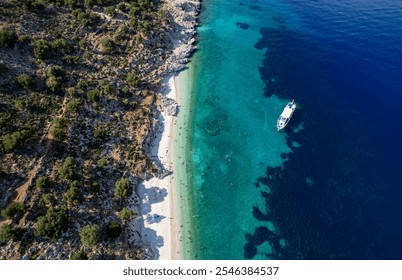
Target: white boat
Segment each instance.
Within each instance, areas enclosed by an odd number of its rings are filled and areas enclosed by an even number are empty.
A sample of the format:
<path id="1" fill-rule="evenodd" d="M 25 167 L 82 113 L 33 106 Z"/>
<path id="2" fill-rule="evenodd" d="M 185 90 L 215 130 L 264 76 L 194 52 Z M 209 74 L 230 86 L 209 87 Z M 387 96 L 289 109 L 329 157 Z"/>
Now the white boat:
<path id="1" fill-rule="evenodd" d="M 277 127 L 278 131 L 284 128 L 288 123 L 292 115 L 296 108 L 296 104 L 293 99 L 292 101 L 287 104 L 283 110 L 277 121 Z"/>

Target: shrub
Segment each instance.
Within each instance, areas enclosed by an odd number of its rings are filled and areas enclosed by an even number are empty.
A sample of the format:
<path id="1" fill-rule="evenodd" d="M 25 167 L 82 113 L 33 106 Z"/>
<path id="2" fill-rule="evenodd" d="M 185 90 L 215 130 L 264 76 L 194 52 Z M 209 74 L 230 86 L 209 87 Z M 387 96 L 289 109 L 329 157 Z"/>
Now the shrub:
<path id="1" fill-rule="evenodd" d="M 88 27 L 92 25 L 93 25 L 99 21 L 99 17 L 95 14 L 91 12 L 79 12 L 77 16 L 78 21 L 79 21 L 83 26 Z"/>
<path id="2" fill-rule="evenodd" d="M 102 139 L 106 138 L 108 134 L 107 129 L 100 127 L 99 127 L 95 129 L 93 135 L 95 138 Z"/>
<path id="3" fill-rule="evenodd" d="M 126 178 L 121 178 L 115 183 L 115 187 L 114 194 L 115 198 L 120 199 L 124 199 L 131 195 L 132 191 L 131 185 L 128 179 Z"/>
<path id="4" fill-rule="evenodd" d="M 25 108 L 26 106 L 26 102 L 24 100 L 18 99 L 16 101 L 15 99 L 14 105 L 17 109 L 21 110 Z"/>
<path id="5" fill-rule="evenodd" d="M 137 7 L 132 7 L 129 11 L 129 16 L 131 17 L 135 17 L 139 15 L 140 11 L 141 10 Z"/>
<path id="6" fill-rule="evenodd" d="M 46 205 L 53 205 L 56 201 L 56 200 L 55 196 L 51 193 L 47 193 L 43 194 L 41 198 L 41 202 Z"/>
<path id="7" fill-rule="evenodd" d="M 131 220 L 135 215 L 137 213 L 133 210 L 130 210 L 126 207 L 124 207 L 118 214 L 119 218 L 124 222 Z"/>
<path id="8" fill-rule="evenodd" d="M 86 8 L 92 8 L 95 3 L 95 0 L 84 0 L 84 4 Z"/>
<path id="9" fill-rule="evenodd" d="M 46 215 L 39 218 L 35 226 L 35 236 L 39 236 L 48 238 L 52 240 L 55 240 L 60 237 L 62 230 L 66 224 L 67 220 L 67 210 L 63 208 L 56 208 L 52 207 L 47 210 Z"/>
<path id="10" fill-rule="evenodd" d="M 87 51 L 87 53 L 86 51 L 83 55 L 83 58 L 88 60 L 91 59 L 92 55 L 91 53 Z"/>
<path id="11" fill-rule="evenodd" d="M 138 76 L 135 70 L 132 70 L 131 72 L 127 74 L 127 81 L 128 85 L 133 86 L 135 86 L 139 84 L 140 80 L 138 77 Z"/>
<path id="12" fill-rule="evenodd" d="M 13 48 L 15 44 L 18 39 L 17 35 L 14 30 L 9 30 L 1 28 L 0 31 L 0 46 L 3 46 L 7 48 Z"/>
<path id="13" fill-rule="evenodd" d="M 90 83 L 86 80 L 80 80 L 79 82 L 78 80 L 77 87 L 79 90 L 83 90 L 87 89 L 87 88 L 89 84 Z"/>
<path id="14" fill-rule="evenodd" d="M 113 44 L 112 40 L 108 38 L 104 38 L 104 40 L 103 38 L 101 42 L 102 48 L 102 52 L 105 54 L 112 52 L 114 47 Z"/>
<path id="15" fill-rule="evenodd" d="M 30 42 L 31 44 L 31 36 L 29 35 L 21 35 L 19 39 L 20 42 L 29 44 Z"/>
<path id="16" fill-rule="evenodd" d="M 51 134 L 54 138 L 55 139 L 59 141 L 62 141 L 67 137 L 66 132 L 67 124 L 67 120 L 63 118 L 56 118 L 53 125 L 51 130 Z"/>
<path id="17" fill-rule="evenodd" d="M 67 48 L 68 44 L 66 40 L 62 38 L 58 39 L 57 39 L 52 42 L 52 45 L 53 49 L 61 51 L 59 50 L 65 50 Z"/>
<path id="18" fill-rule="evenodd" d="M 126 12 L 126 4 L 123 2 L 122 2 L 117 5 L 117 9 L 123 12 Z"/>
<path id="19" fill-rule="evenodd" d="M 100 228 L 98 225 L 88 225 L 83 228 L 82 229 L 79 235 L 80 235 L 81 240 L 82 244 L 86 247 L 91 247 L 97 244 L 102 241 L 102 236 Z"/>
<path id="20" fill-rule="evenodd" d="M 104 9 L 104 13 L 105 13 L 111 16 L 112 18 L 116 16 L 117 14 L 117 13 L 114 7 L 112 6 L 108 6 L 110 7 L 105 7 Z"/>
<path id="21" fill-rule="evenodd" d="M 113 89 L 112 85 L 110 84 L 104 83 L 106 84 L 102 84 L 102 87 L 101 85 L 103 91 L 105 92 L 103 93 L 110 94 L 111 94 Z"/>
<path id="22" fill-rule="evenodd" d="M 78 64 L 79 60 L 79 58 L 80 57 L 71 55 L 67 55 L 63 57 L 63 62 L 69 65 L 74 65 Z"/>
<path id="23" fill-rule="evenodd" d="M 63 78 L 65 74 L 64 71 L 63 67 L 62 67 L 58 65 L 50 67 L 49 67 L 47 71 L 47 76 L 50 77 L 56 77 Z"/>
<path id="24" fill-rule="evenodd" d="M 70 187 L 78 188 L 78 189 L 83 187 L 83 185 L 80 181 L 76 180 L 75 180 L 70 183 L 69 184 Z"/>
<path id="25" fill-rule="evenodd" d="M 78 251 L 78 252 L 73 253 L 70 258 L 70 260 L 88 260 L 88 257 L 86 253 L 82 251 Z"/>
<path id="26" fill-rule="evenodd" d="M 52 76 L 48 78 L 47 77 L 46 84 L 47 87 L 50 91 L 55 92 L 56 92 L 60 90 L 61 86 L 61 78 Z"/>
<path id="27" fill-rule="evenodd" d="M 71 180 L 75 178 L 77 174 L 79 166 L 75 159 L 71 157 L 67 157 L 64 162 L 62 166 L 59 171 L 60 178 L 64 180 Z"/>
<path id="28" fill-rule="evenodd" d="M 32 87 L 34 83 L 32 77 L 26 74 L 19 74 L 21 75 L 17 76 L 16 81 L 20 86 L 26 89 L 28 89 Z"/>
<path id="29" fill-rule="evenodd" d="M 91 90 L 87 92 L 87 98 L 89 102 L 95 102 L 99 101 L 100 97 L 100 93 L 98 89 L 93 89 L 95 90 Z"/>
<path id="30" fill-rule="evenodd" d="M 49 56 L 50 49 L 50 45 L 49 44 L 46 40 L 42 39 L 38 39 L 34 44 L 34 56 L 39 59 L 43 59 Z"/>
<path id="31" fill-rule="evenodd" d="M 120 224 L 114 221 L 110 221 L 112 222 L 109 222 L 106 228 L 106 234 L 108 237 L 113 239 L 119 237 L 122 231 Z"/>
<path id="32" fill-rule="evenodd" d="M 67 204 L 74 205 L 78 205 L 81 200 L 81 194 L 78 188 L 76 187 L 70 187 L 64 195 L 64 199 L 69 203 Z"/>
<path id="33" fill-rule="evenodd" d="M 104 158 L 102 158 L 97 161 L 97 167 L 101 169 L 102 169 L 108 165 L 108 160 Z"/>
<path id="34" fill-rule="evenodd" d="M 10 134 L 7 134 L 3 136 L 2 141 L 2 150 L 7 153 L 12 151 L 15 149 L 20 148 L 29 136 L 30 134 L 27 130 L 23 130 L 21 131 L 17 131 Z"/>
<path id="35" fill-rule="evenodd" d="M 80 102 L 76 101 L 71 101 L 66 104 L 66 109 L 68 112 L 77 113 L 79 111 L 80 107 Z"/>
<path id="36" fill-rule="evenodd" d="M 35 187 L 36 187 L 40 189 L 45 189 L 50 187 L 51 183 L 50 179 L 48 179 L 50 178 L 46 176 L 42 176 L 38 178 L 35 183 Z"/>
<path id="37" fill-rule="evenodd" d="M 22 203 L 16 202 L 12 202 L 1 212 L 2 216 L 3 216 L 9 219 L 11 219 L 15 217 L 18 213 L 22 213 L 24 211 L 24 207 Z"/>
<path id="38" fill-rule="evenodd" d="M 86 50 L 85 49 L 87 45 L 86 40 L 85 39 L 81 39 L 79 42 L 79 46 L 82 50 Z"/>
<path id="39" fill-rule="evenodd" d="M 4 224 L 0 226 L 0 241 L 13 240 L 15 236 L 15 234 L 12 228 L 9 224 Z"/>

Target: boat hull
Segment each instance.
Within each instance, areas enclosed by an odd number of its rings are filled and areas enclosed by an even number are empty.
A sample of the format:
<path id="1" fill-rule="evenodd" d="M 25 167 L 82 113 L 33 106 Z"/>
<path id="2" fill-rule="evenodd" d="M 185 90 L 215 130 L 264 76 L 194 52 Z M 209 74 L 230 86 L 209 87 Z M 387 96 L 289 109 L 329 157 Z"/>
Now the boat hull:
<path id="1" fill-rule="evenodd" d="M 285 107 L 282 112 L 277 121 L 277 127 L 278 131 L 284 128 L 285 128 L 292 116 L 296 108 L 296 104 L 293 99 L 291 103 L 290 101 Z"/>

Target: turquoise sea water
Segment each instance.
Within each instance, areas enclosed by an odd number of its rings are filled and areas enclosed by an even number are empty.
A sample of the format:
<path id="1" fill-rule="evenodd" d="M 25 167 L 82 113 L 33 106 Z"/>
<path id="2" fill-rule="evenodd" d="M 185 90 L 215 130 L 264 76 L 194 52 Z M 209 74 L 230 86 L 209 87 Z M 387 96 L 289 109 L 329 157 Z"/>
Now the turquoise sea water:
<path id="1" fill-rule="evenodd" d="M 182 154 L 179 164 L 184 167 L 180 173 L 182 190 L 190 197 L 184 211 L 189 218 L 182 229 L 184 250 L 183 257 L 193 259 L 268 259 L 273 258 L 300 259 L 346 259 L 402 258 L 402 226 L 401 219 L 402 192 L 399 187 L 402 180 L 398 167 L 401 150 L 398 143 L 402 141 L 401 114 L 396 109 L 402 95 L 401 22 L 398 15 L 402 10 L 402 5 L 397 0 L 377 1 L 352 1 L 252 0 L 246 1 L 204 0 L 198 39 L 198 49 L 190 66 L 192 85 L 186 92 L 191 95 L 186 131 L 181 136 Z M 288 127 L 279 133 L 276 129 L 276 120 L 286 103 L 294 98 L 299 105 Z"/>
<path id="2" fill-rule="evenodd" d="M 264 57 L 264 51 L 253 48 L 261 37 L 260 30 L 261 20 L 275 26 L 272 16 L 267 17 L 258 10 L 249 14 L 242 12 L 246 9 L 237 2 L 223 1 L 205 1 L 202 26 L 199 30 L 199 51 L 193 59 L 194 97 L 193 117 L 190 138 L 190 184 L 193 189 L 193 215 L 192 224 L 195 232 L 191 242 L 191 258 L 204 257 L 218 259 L 223 258 L 238 259 L 243 258 L 244 235 L 260 224 L 268 225 L 270 229 L 275 230 L 273 223 L 256 222 L 250 210 L 252 206 L 260 206 L 264 209 L 264 202 L 260 197 L 259 190 L 253 186 L 255 178 L 264 173 L 266 166 L 279 166 L 282 162 L 281 153 L 287 153 L 291 151 L 286 143 L 285 134 L 277 133 L 275 123 L 286 102 L 275 97 L 267 99 L 263 95 L 265 85 L 260 77 L 259 69 Z M 237 25 L 244 22 L 249 25 L 247 29 L 242 29 Z M 268 245 L 261 249 L 261 254 L 271 251 Z M 223 243 L 221 236 L 226 237 Z"/>

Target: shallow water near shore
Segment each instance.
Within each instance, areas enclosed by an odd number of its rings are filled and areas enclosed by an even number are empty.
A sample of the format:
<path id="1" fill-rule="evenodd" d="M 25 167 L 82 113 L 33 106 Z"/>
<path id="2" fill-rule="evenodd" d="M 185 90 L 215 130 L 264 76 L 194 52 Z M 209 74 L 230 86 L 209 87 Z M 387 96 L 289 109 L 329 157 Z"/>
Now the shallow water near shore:
<path id="1" fill-rule="evenodd" d="M 319 2 L 289 0 L 231 1 L 205 0 L 199 31 L 199 50 L 194 56 L 188 72 L 184 73 L 191 82 L 180 94 L 192 96 L 187 102 L 188 115 L 183 118 L 182 134 L 175 137 L 179 140 L 175 164 L 181 166 L 177 176 L 182 197 L 182 258 L 194 259 L 400 259 L 402 250 L 402 206 L 401 173 L 397 171 L 402 153 L 398 143 L 402 141 L 402 113 L 397 109 L 402 97 L 401 25 L 402 21 L 398 15 L 402 10 L 402 5 L 397 0 L 377 1 L 334 1 Z M 299 105 L 288 127 L 279 133 L 276 129 L 276 120 L 286 103 L 293 98 Z"/>

